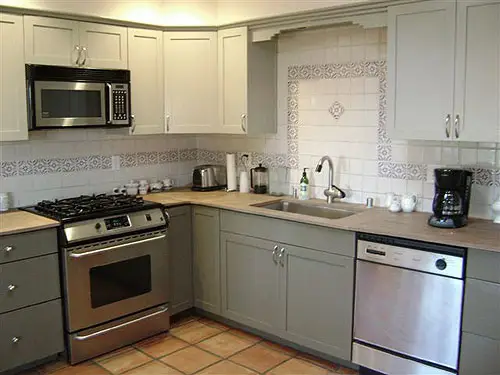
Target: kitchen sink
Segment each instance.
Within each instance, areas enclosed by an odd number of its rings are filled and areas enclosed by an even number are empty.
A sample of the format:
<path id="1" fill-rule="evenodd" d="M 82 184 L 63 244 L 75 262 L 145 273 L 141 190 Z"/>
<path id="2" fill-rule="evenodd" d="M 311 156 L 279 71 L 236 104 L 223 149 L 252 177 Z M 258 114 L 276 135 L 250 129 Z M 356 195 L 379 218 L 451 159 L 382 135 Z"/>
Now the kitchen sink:
<path id="1" fill-rule="evenodd" d="M 332 204 L 330 205 L 324 204 L 308 203 L 282 200 L 280 201 L 262 205 L 256 205 L 256 206 L 268 209 L 279 211 L 299 214 L 324 218 L 331 219 L 340 219 L 354 215 L 358 212 L 336 207 Z"/>

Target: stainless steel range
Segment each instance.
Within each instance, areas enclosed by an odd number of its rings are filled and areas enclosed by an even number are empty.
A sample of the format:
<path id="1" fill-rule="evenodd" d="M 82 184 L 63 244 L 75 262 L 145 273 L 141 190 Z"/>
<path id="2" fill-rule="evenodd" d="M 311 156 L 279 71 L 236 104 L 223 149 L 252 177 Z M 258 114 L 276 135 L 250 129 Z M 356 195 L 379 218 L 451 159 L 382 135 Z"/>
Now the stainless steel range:
<path id="1" fill-rule="evenodd" d="M 168 215 L 159 204 L 144 201 L 140 198 L 125 196 L 95 195 L 54 201 L 43 201 L 25 210 L 61 221 L 59 236 L 65 302 L 67 342 L 70 362 L 76 363 L 169 329 L 168 292 L 168 251 L 166 237 L 168 222 Z"/>

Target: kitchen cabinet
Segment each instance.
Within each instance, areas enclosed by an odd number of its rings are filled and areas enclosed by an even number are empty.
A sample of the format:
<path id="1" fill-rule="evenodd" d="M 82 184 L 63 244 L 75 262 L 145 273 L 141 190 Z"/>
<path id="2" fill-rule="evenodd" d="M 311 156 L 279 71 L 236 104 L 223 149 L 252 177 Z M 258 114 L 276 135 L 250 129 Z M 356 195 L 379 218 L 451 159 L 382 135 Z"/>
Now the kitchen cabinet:
<path id="1" fill-rule="evenodd" d="M 227 318 L 254 328 L 270 333 L 279 334 L 284 328 L 285 318 L 282 299 L 280 291 L 280 270 L 277 254 L 279 247 L 277 243 L 261 239 L 229 233 L 221 232 L 221 259 L 222 315 Z"/>
<path id="2" fill-rule="evenodd" d="M 477 141 L 491 142 L 500 140 L 500 119 L 498 103 L 500 99 L 500 6 L 499 0 L 477 1 L 424 2 L 388 7 L 388 129 L 394 138 L 411 139 Z"/>
<path id="3" fill-rule="evenodd" d="M 28 129 L 26 99 L 26 90 L 24 62 L 24 55 L 22 49 L 18 47 L 23 44 L 23 20 L 22 16 L 0 13 L 0 120 L 0 141 L 15 141 L 28 139 Z"/>
<path id="4" fill-rule="evenodd" d="M 170 259 L 169 263 L 170 267 L 169 276 L 170 274 L 170 314 L 172 315 L 188 309 L 193 306 L 193 274 L 192 269 L 193 265 L 192 246 L 192 227 L 191 222 L 192 218 L 190 205 L 167 209 L 170 217 L 170 222 L 168 232 L 168 244 Z"/>
<path id="5" fill-rule="evenodd" d="M 26 63 L 52 65 L 79 66 L 108 69 L 124 69 L 128 68 L 127 37 L 127 29 L 124 27 L 92 23 L 80 22 L 46 17 L 24 16 L 24 35 L 25 57 Z"/>
<path id="6" fill-rule="evenodd" d="M 134 135 L 153 134 L 161 134 L 165 132 L 164 97 L 164 89 L 163 78 L 164 74 L 163 57 L 163 32 L 152 30 L 128 28 L 128 54 L 129 68 L 131 72 L 131 106 L 134 117 L 131 132 Z"/>
<path id="7" fill-rule="evenodd" d="M 253 43 L 249 40 L 248 30 L 245 26 L 236 28 L 218 30 L 218 96 L 219 118 L 219 132 L 231 134 L 252 134 L 275 133 L 276 129 L 277 84 L 276 79 L 276 41 Z"/>
<path id="8" fill-rule="evenodd" d="M 220 314 L 221 310 L 220 284 L 220 235 L 219 230 L 220 226 L 219 213 L 218 209 L 195 206 L 193 210 L 193 272 L 194 294 L 194 306 L 209 312 L 216 314 Z"/>
<path id="9" fill-rule="evenodd" d="M 217 32 L 164 32 L 165 93 L 166 121 L 166 132 L 170 134 L 183 133 L 217 133 L 218 120 L 217 106 Z"/>

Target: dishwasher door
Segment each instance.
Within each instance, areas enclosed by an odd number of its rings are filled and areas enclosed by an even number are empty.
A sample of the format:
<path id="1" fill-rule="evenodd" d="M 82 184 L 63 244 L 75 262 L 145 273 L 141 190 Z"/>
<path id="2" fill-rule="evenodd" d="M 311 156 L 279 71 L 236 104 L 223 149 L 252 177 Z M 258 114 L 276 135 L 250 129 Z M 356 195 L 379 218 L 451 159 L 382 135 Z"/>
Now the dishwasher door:
<path id="1" fill-rule="evenodd" d="M 354 329 L 354 340 L 359 343 L 365 343 L 409 357 L 436 364 L 456 370 L 458 365 L 463 287 L 463 280 L 364 261 L 357 259 Z"/>

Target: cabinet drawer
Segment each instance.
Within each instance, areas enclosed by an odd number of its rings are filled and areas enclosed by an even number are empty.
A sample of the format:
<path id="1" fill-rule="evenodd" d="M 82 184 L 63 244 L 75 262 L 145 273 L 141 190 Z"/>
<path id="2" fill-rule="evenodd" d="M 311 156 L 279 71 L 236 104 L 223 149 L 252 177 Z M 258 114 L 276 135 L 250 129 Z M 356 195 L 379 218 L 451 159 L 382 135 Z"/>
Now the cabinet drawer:
<path id="1" fill-rule="evenodd" d="M 58 253 L 45 256 L 7 264 L 0 265 L 0 313 L 55 299 L 60 298 L 59 268 L 58 265 Z"/>
<path id="2" fill-rule="evenodd" d="M 468 249 L 467 270 L 467 277 L 488 281 L 496 283 L 500 283 L 500 252 L 495 252 L 472 249 Z"/>
<path id="3" fill-rule="evenodd" d="M 287 244 L 353 257 L 355 254 L 355 238 L 353 232 L 346 231 L 299 223 L 296 222 L 270 218 L 254 215 L 237 213 L 229 211 L 221 211 L 221 230 L 253 237 L 256 237 Z"/>
<path id="4" fill-rule="evenodd" d="M 464 308 L 463 331 L 480 335 L 500 340 L 500 284 L 498 284 L 472 279 L 467 279 L 466 284 Z"/>
<path id="5" fill-rule="evenodd" d="M 463 333 L 462 338 L 460 364 L 459 375 L 495 375 L 500 374 L 500 341 L 468 333 Z"/>
<path id="6" fill-rule="evenodd" d="M 59 299 L 50 302 L 16 311 L 0 315 L 0 372 L 47 357 L 60 352 L 64 350 L 63 330 L 61 300 Z"/>
<path id="7" fill-rule="evenodd" d="M 58 252 L 56 229 L 51 229 L 49 230 L 42 230 L 13 235 L 4 236 L 0 237 L 0 264 L 38 256 Z"/>

